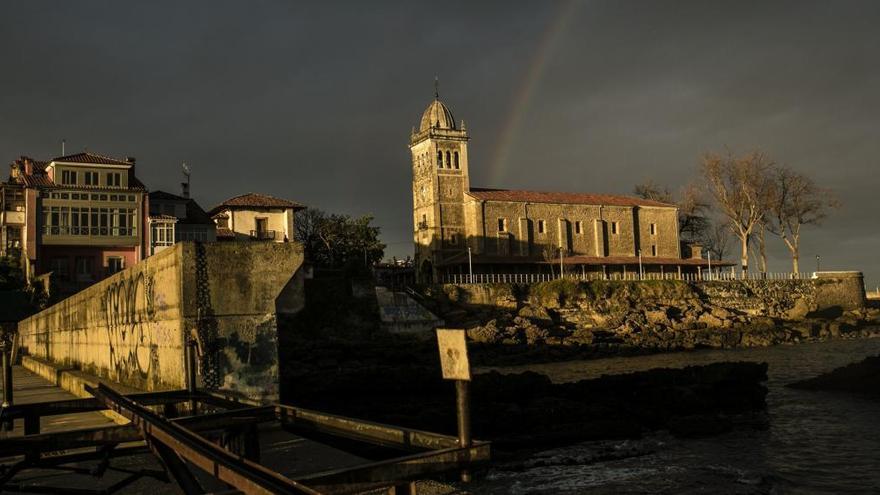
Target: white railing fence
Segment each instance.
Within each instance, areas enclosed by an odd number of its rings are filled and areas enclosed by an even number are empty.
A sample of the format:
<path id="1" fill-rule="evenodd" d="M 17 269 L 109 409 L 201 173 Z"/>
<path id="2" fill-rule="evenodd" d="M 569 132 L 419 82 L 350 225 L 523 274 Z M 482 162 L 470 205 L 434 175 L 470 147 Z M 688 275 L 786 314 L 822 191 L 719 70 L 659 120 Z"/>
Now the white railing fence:
<path id="1" fill-rule="evenodd" d="M 726 271 L 694 273 L 641 273 L 636 272 L 618 273 L 566 273 L 562 276 L 548 273 L 511 273 L 489 274 L 450 274 L 441 277 L 441 283 L 452 284 L 489 284 L 493 283 L 512 284 L 531 284 L 555 280 L 563 278 L 578 281 L 610 280 L 629 281 L 679 280 L 688 282 L 715 281 L 764 280 L 801 280 L 815 278 L 815 273 L 771 272 L 753 272 L 741 273 Z"/>

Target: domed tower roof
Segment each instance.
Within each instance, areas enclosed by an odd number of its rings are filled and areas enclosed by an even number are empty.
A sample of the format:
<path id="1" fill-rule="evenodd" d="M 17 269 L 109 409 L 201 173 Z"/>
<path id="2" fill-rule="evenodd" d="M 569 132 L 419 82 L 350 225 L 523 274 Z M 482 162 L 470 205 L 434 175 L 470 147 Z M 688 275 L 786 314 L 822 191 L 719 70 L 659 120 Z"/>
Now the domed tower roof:
<path id="1" fill-rule="evenodd" d="M 455 120 L 453 114 L 446 105 L 436 97 L 427 107 L 422 116 L 419 128 L 419 132 L 427 130 L 431 128 L 450 129 L 457 129 Z"/>

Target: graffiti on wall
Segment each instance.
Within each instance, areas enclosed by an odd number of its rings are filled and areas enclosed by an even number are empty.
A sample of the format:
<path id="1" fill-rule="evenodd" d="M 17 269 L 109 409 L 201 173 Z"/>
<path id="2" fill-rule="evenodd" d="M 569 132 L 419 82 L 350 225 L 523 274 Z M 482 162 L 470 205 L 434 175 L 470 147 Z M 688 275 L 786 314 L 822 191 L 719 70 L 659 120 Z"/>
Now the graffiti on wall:
<path id="1" fill-rule="evenodd" d="M 107 326 L 111 366 L 121 375 L 147 377 L 152 369 L 156 367 L 158 358 L 156 337 L 150 326 L 155 316 L 153 301 L 153 279 L 139 272 L 130 278 L 123 278 L 109 285 L 105 291 L 102 299 Z"/>

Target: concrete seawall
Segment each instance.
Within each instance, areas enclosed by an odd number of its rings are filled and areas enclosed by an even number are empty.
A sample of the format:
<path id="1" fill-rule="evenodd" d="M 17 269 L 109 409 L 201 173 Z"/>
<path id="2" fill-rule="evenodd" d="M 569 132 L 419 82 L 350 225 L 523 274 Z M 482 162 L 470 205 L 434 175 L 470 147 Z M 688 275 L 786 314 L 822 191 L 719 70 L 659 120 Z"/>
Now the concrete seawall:
<path id="1" fill-rule="evenodd" d="M 182 242 L 98 283 L 19 323 L 18 327 L 22 349 L 29 354 L 60 367 L 71 368 L 139 390 L 151 391 L 184 388 L 186 380 L 185 345 L 188 338 L 196 338 L 201 352 L 198 374 L 200 386 L 255 401 L 268 402 L 278 399 L 277 315 L 294 313 L 303 307 L 302 279 L 299 270 L 304 259 L 301 246 L 294 243 L 222 243 L 202 244 Z"/>

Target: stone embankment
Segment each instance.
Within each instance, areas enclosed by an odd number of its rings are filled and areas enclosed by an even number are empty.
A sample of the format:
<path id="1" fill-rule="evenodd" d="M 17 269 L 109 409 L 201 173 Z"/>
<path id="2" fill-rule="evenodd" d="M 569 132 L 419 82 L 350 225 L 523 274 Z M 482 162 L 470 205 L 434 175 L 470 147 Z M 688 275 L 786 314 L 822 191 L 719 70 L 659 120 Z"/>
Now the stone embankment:
<path id="1" fill-rule="evenodd" d="M 811 279 L 807 280 L 767 281 L 758 280 L 688 283 L 677 281 L 622 282 L 613 281 L 580 282 L 559 280 L 526 286 L 508 284 L 435 286 L 431 292 L 438 313 L 450 326 L 466 328 L 483 361 L 498 364 L 548 359 L 710 348 L 749 347 L 846 337 L 880 336 L 880 310 L 865 307 L 855 296 L 849 297 L 836 280 Z"/>

